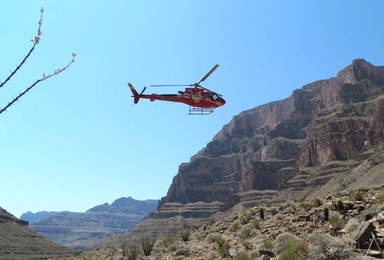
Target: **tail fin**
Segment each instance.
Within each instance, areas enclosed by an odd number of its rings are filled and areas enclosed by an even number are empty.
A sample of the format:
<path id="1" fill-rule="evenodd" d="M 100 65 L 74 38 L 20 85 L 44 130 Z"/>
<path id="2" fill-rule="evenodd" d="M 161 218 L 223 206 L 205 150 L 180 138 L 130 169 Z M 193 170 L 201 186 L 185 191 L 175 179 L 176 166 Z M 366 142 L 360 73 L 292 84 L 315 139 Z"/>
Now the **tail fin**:
<path id="1" fill-rule="evenodd" d="M 130 88 L 133 94 L 134 99 L 134 103 L 137 104 L 139 102 L 140 96 L 131 83 L 128 83 L 128 85 Z"/>

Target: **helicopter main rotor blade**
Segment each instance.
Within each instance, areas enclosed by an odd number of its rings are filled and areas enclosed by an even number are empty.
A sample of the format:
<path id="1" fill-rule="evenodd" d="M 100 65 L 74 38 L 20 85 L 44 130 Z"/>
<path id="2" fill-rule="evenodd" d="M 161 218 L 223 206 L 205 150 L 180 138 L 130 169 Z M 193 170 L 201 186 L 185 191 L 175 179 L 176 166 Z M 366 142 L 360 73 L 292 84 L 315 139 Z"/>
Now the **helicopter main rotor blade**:
<path id="1" fill-rule="evenodd" d="M 181 86 L 195 86 L 192 84 L 176 84 L 174 85 L 151 85 L 151 87 L 166 87 Z"/>
<path id="2" fill-rule="evenodd" d="M 219 65 L 217 64 L 201 79 L 198 83 L 194 84 L 197 85 L 198 85 L 205 80 L 216 70 Z"/>

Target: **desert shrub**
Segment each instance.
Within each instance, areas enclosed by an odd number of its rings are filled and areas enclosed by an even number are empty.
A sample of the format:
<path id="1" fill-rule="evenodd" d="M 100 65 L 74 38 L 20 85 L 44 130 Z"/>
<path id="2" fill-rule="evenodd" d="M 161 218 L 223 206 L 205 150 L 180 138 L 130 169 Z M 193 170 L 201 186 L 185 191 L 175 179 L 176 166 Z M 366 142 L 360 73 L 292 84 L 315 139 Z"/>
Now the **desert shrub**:
<path id="1" fill-rule="evenodd" d="M 336 207 L 339 212 L 344 212 L 344 205 L 341 199 L 338 199 L 336 203 Z"/>
<path id="2" fill-rule="evenodd" d="M 179 249 L 175 252 L 176 257 L 177 256 L 182 256 L 180 255 L 187 256 L 189 255 L 189 252 L 187 248 L 181 248 Z"/>
<path id="3" fill-rule="evenodd" d="M 127 243 L 123 244 L 122 249 L 123 256 L 128 258 L 128 260 L 136 260 L 139 252 L 139 245 L 138 247 L 137 243 L 131 242 L 132 243 Z"/>
<path id="4" fill-rule="evenodd" d="M 314 204 L 310 202 L 308 202 L 302 201 L 304 202 L 300 202 L 300 204 L 299 204 L 301 208 L 302 208 L 306 211 L 308 211 L 314 207 Z"/>
<path id="5" fill-rule="evenodd" d="M 243 224 L 244 225 L 248 223 L 249 221 L 248 217 L 244 215 L 242 215 L 239 220 L 241 224 Z"/>
<path id="6" fill-rule="evenodd" d="M 262 245 L 262 248 L 266 250 L 272 250 L 273 248 L 273 242 L 271 240 L 267 239 L 266 241 L 265 239 Z"/>
<path id="7" fill-rule="evenodd" d="M 384 193 L 382 193 L 378 195 L 377 194 L 376 199 L 373 200 L 372 204 L 384 204 Z"/>
<path id="8" fill-rule="evenodd" d="M 252 226 L 248 225 L 246 226 L 242 229 L 242 231 L 240 235 L 241 238 L 244 239 L 249 238 L 252 234 L 252 230 L 253 230 Z"/>
<path id="9" fill-rule="evenodd" d="M 239 223 L 235 223 L 230 226 L 229 230 L 233 232 L 234 231 L 236 231 L 240 229 Z"/>
<path id="10" fill-rule="evenodd" d="M 145 256 L 149 256 L 150 255 L 155 244 L 156 240 L 155 238 L 150 236 L 151 235 L 145 234 L 147 235 L 143 235 L 140 240 L 142 249 Z"/>
<path id="11" fill-rule="evenodd" d="M 353 218 L 349 219 L 349 220 L 345 226 L 345 228 L 344 228 L 347 233 L 349 233 L 353 232 L 360 223 L 360 221 L 359 220 L 355 218 Z"/>
<path id="12" fill-rule="evenodd" d="M 260 219 L 264 220 L 264 216 L 265 218 L 264 213 L 264 208 L 263 207 L 259 207 L 259 215 Z"/>
<path id="13" fill-rule="evenodd" d="M 271 208 L 270 209 L 271 216 L 272 214 L 273 216 L 277 214 L 278 213 L 278 209 L 275 207 Z"/>
<path id="14" fill-rule="evenodd" d="M 221 246 L 220 245 L 218 249 L 218 253 L 219 253 L 221 257 L 225 257 L 229 255 L 229 253 L 230 245 L 226 242 Z"/>
<path id="15" fill-rule="evenodd" d="M 323 211 L 324 215 L 324 220 L 327 221 L 329 220 L 329 211 L 328 207 L 324 207 Z"/>
<path id="16" fill-rule="evenodd" d="M 221 236 L 219 233 L 211 233 L 206 237 L 205 241 L 208 243 L 212 243 L 216 242 L 216 237 Z"/>
<path id="17" fill-rule="evenodd" d="M 351 191 L 350 190 L 349 197 L 358 201 L 363 201 L 364 199 L 365 192 L 361 191 Z"/>
<path id="18" fill-rule="evenodd" d="M 186 242 L 190 240 L 190 237 L 191 233 L 189 229 L 184 229 L 186 230 L 181 231 L 180 236 L 182 240 L 182 241 Z"/>
<path id="19" fill-rule="evenodd" d="M 219 247 L 223 246 L 226 242 L 226 241 L 221 235 L 217 235 L 214 240 L 215 240 L 215 241 L 218 245 Z"/>
<path id="20" fill-rule="evenodd" d="M 318 207 L 322 205 L 322 201 L 318 198 L 314 198 L 313 201 L 314 206 Z"/>
<path id="21" fill-rule="evenodd" d="M 238 260 L 247 260 L 249 259 L 249 255 L 248 252 L 241 252 L 233 259 Z"/>
<path id="22" fill-rule="evenodd" d="M 292 241 L 299 241 L 300 239 L 299 237 L 291 233 L 284 233 L 277 236 L 275 242 L 275 246 L 278 254 L 279 253 L 285 248 L 287 242 Z"/>
<path id="23" fill-rule="evenodd" d="M 316 231 L 308 236 L 308 240 L 312 245 L 312 249 L 309 255 L 310 259 L 325 260 L 334 260 L 349 259 L 352 253 L 353 253 L 354 243 L 351 239 L 347 238 L 334 237 L 328 234 L 321 233 L 320 231 Z"/>
<path id="24" fill-rule="evenodd" d="M 301 240 L 290 240 L 286 242 L 284 247 L 282 251 L 279 256 L 279 260 L 304 260 L 308 254 L 309 252 L 309 243 L 305 241 Z"/>
<path id="25" fill-rule="evenodd" d="M 260 229 L 260 223 L 259 222 L 255 217 L 251 222 L 252 227 L 256 229 Z"/>
<path id="26" fill-rule="evenodd" d="M 207 233 L 210 231 L 211 227 L 211 225 L 204 225 L 203 230 L 206 234 Z"/>
<path id="27" fill-rule="evenodd" d="M 245 247 L 244 248 L 249 250 L 252 249 L 252 245 L 249 241 L 245 241 L 241 244 Z"/>
<path id="28" fill-rule="evenodd" d="M 279 213 L 275 215 L 276 219 L 279 220 L 283 220 L 284 218 L 284 216 L 280 213 Z"/>
<path id="29" fill-rule="evenodd" d="M 335 214 L 331 214 L 331 216 L 329 218 L 329 222 L 331 225 L 333 229 L 342 229 L 344 226 L 344 221 L 342 219 L 340 214 L 334 213 Z"/>
<path id="30" fill-rule="evenodd" d="M 167 236 L 169 237 L 165 237 L 162 241 L 161 243 L 164 247 L 168 247 L 167 248 L 174 244 L 177 240 L 176 236 Z"/>
<path id="31" fill-rule="evenodd" d="M 218 253 L 219 253 L 221 257 L 223 257 L 227 256 L 229 252 L 230 246 L 226 241 L 221 235 L 217 235 L 215 238 L 215 241 L 219 247 L 218 249 Z"/>

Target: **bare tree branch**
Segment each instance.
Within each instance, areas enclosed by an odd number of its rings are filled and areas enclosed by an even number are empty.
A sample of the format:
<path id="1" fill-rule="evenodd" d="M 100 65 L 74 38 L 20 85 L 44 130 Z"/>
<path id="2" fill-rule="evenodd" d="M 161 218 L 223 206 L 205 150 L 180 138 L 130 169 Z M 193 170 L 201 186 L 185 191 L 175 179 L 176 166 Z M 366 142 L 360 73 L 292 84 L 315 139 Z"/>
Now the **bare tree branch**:
<path id="1" fill-rule="evenodd" d="M 33 45 L 27 54 L 24 58 L 12 73 L 7 77 L 5 81 L 0 84 L 0 88 L 2 88 L 14 75 L 21 67 L 29 57 L 34 50 L 36 45 L 40 42 L 41 31 L 42 21 L 42 17 L 44 10 L 42 7 L 40 10 L 40 20 L 38 21 L 39 27 L 38 26 L 37 36 L 33 37 L 35 38 L 31 40 L 33 43 Z"/>
<path id="2" fill-rule="evenodd" d="M 65 70 L 73 63 L 74 63 L 74 57 L 77 55 L 73 53 L 72 54 L 73 58 L 68 65 L 61 69 L 56 70 L 54 73 L 47 75 L 44 74 L 43 77 L 37 80 L 30 86 L 22 92 L 4 107 L 0 109 L 0 114 L 2 114 L 4 112 L 11 106 L 16 102 L 23 96 L 39 83 L 48 79 L 56 75 L 57 75 Z"/>
<path id="3" fill-rule="evenodd" d="M 31 85 L 22 92 L 10 102 L 5 106 L 2 108 L 0 108 L 0 115 L 4 112 L 11 106 L 27 93 L 39 83 L 59 74 L 65 70 L 73 63 L 76 56 L 76 54 L 72 52 L 72 60 L 64 67 L 60 69 L 58 69 L 49 75 L 43 74 L 43 77 L 37 80 Z M 24 58 L 12 73 L 8 76 L 4 82 L 0 84 L 0 88 L 1 88 L 10 80 L 26 61 L 34 50 L 36 46 L 40 41 L 40 36 L 42 35 L 41 30 L 41 26 L 43 22 L 42 17 L 44 10 L 42 7 L 40 10 L 40 19 L 38 22 L 39 26 L 38 28 L 37 35 L 30 41 L 34 42 L 32 47 Z"/>

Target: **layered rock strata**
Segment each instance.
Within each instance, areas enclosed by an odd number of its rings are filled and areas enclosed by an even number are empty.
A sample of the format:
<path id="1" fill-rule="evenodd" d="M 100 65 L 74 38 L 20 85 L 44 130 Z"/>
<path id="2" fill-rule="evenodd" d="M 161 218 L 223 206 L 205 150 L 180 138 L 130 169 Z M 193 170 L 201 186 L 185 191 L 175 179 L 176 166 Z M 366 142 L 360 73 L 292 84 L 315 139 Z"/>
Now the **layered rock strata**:
<path id="1" fill-rule="evenodd" d="M 236 116 L 216 134 L 211 142 L 188 162 L 180 165 L 179 172 L 174 178 L 166 196 L 160 200 L 158 211 L 152 214 L 152 222 L 159 218 L 164 222 L 165 216 L 193 217 L 203 219 L 208 215 L 229 209 L 240 202 L 243 206 L 260 204 L 268 200 L 298 199 L 302 197 L 323 193 L 335 192 L 353 185 L 357 187 L 356 180 L 363 178 L 370 180 L 369 184 L 374 184 L 374 180 L 380 178 L 377 169 L 364 167 L 379 159 L 376 165 L 381 165 L 382 144 L 384 140 L 384 67 L 373 65 L 362 59 L 358 59 L 338 73 L 337 77 L 310 83 L 294 91 L 291 96 L 283 100 L 269 103 L 243 112 Z M 187 203 L 206 203 L 194 214 L 187 213 Z M 368 172 L 377 177 L 366 177 Z M 208 203 L 212 205 L 210 210 L 206 210 Z"/>
<path id="2" fill-rule="evenodd" d="M 6 211 L 0 208 L 0 259 L 13 259 L 27 257 L 30 259 L 46 259 L 58 256 L 74 255 L 75 251 L 71 249 L 55 244 L 49 241 L 29 228 L 28 227 L 28 222 L 19 219 L 10 214 Z"/>

